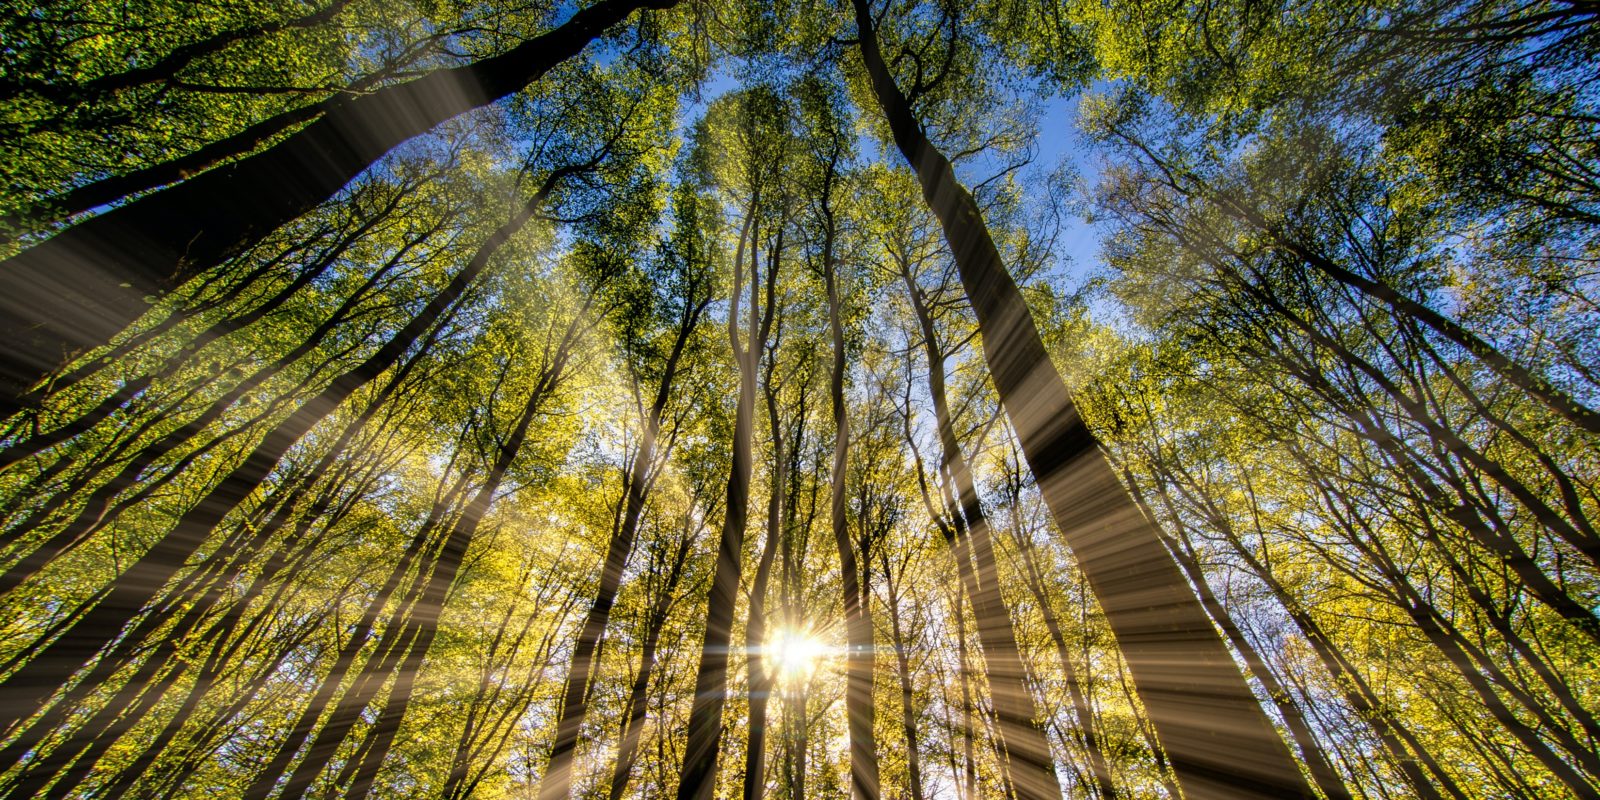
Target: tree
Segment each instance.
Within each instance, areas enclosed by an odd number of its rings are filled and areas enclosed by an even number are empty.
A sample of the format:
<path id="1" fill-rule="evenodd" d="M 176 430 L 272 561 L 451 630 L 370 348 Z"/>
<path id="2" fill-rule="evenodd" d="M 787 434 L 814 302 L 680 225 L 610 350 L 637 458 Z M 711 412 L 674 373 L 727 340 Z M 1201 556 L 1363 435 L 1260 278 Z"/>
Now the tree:
<path id="1" fill-rule="evenodd" d="M 731 188 L 742 195 L 741 219 L 732 267 L 733 277 L 726 327 L 740 377 L 725 515 L 709 597 L 705 633 L 678 792 L 680 800 L 707 800 L 715 791 L 717 762 L 723 728 L 722 715 L 728 676 L 728 653 L 743 557 L 742 549 L 749 504 L 757 371 L 775 316 L 774 299 L 790 210 L 780 189 L 777 197 L 763 196 L 764 190 L 783 167 L 786 143 L 784 139 L 789 115 L 779 96 L 764 88 L 735 98 L 734 126 L 728 142 L 742 149 L 736 162 L 740 181 Z M 771 244 L 762 236 L 763 224 L 772 223 Z M 761 266 L 764 245 L 767 265 Z M 741 312 L 741 302 L 747 302 L 748 310 Z"/>
<path id="2" fill-rule="evenodd" d="M 0 393 L 8 401 L 23 394 L 74 355 L 107 342 L 146 311 L 145 297 L 159 298 L 254 243 L 330 196 L 389 150 L 451 118 L 526 87 L 648 2 L 609 0 L 583 10 L 564 25 L 497 56 L 467 66 L 435 71 L 421 78 L 383 88 L 336 105 L 316 120 L 268 149 L 85 221 L 7 260 L 0 272 L 7 276 L 0 326 L 12 343 L 0 372 Z M 7 401 L 0 410 L 6 416 L 19 410 Z"/>
<path id="3" fill-rule="evenodd" d="M 854 6 L 861 52 L 879 103 L 902 155 L 918 176 L 926 202 L 941 221 L 983 334 L 984 350 L 995 384 L 1033 473 L 1108 616 L 1135 674 L 1141 697 L 1186 792 L 1200 796 L 1245 791 L 1277 796 L 1285 793 L 1311 795 L 1296 765 L 1262 711 L 1150 524 L 1131 503 L 1101 455 L 1043 347 L 1026 306 L 1004 266 L 972 197 L 956 180 L 948 160 L 928 142 L 881 54 L 870 8 L 859 0 Z M 1024 777 L 1019 784 L 1027 796 L 1049 797 L 1054 782 L 1048 750 L 1033 748 L 1014 753 L 1044 778 Z M 1006 723 L 1023 728 L 1033 723 L 1012 711 Z M 1104 505 L 1111 501 L 1126 506 L 1120 514 Z M 1225 735 L 1217 722 L 1218 716 L 1228 719 Z M 1092 537 L 1082 521 L 1094 520 Z M 963 497 L 963 511 L 977 503 Z"/>
<path id="4" fill-rule="evenodd" d="M 1595 260 L 1595 8 L 1571 1 L 1110 4 L 1059 0 L 809 3 L 292 0 L 50 0 L 0 13 L 1 282 L 0 477 L 0 797 L 693 797 L 1227 797 L 1415 798 L 1590 797 L 1600 785 L 1596 604 L 1600 599 Z"/>

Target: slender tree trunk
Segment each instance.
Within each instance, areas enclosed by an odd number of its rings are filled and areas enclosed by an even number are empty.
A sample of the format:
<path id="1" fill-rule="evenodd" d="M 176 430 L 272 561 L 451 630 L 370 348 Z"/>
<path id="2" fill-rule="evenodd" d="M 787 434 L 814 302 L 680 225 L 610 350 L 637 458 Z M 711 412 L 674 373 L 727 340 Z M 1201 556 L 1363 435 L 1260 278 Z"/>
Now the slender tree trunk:
<path id="1" fill-rule="evenodd" d="M 758 197 L 753 198 L 734 263 L 735 279 L 727 324 L 731 347 L 738 364 L 740 378 L 725 513 L 708 600 L 707 616 L 677 793 L 678 800 L 710 800 L 715 793 L 718 755 L 723 731 L 722 715 L 726 697 L 730 643 L 742 568 L 742 551 L 747 519 L 752 468 L 753 422 L 758 363 L 771 326 L 773 300 L 778 262 L 775 257 L 767 272 L 767 307 L 764 319 L 761 314 L 759 261 L 755 244 L 759 239 L 759 227 L 755 224 L 761 205 Z M 744 253 L 747 237 L 750 244 L 748 335 L 741 348 L 739 303 L 744 273 Z"/>
<path id="2" fill-rule="evenodd" d="M 360 307 L 363 301 L 377 289 L 382 278 L 398 265 L 398 259 L 391 260 L 372 272 L 358 289 L 347 296 L 337 309 L 317 326 L 304 341 L 268 364 L 264 365 L 210 404 L 203 413 L 143 448 L 110 480 L 96 489 L 73 519 L 0 575 L 0 594 L 7 593 L 86 541 L 91 535 L 107 526 L 120 511 L 143 499 L 179 475 L 182 468 L 169 470 L 159 477 L 147 479 L 130 498 L 116 499 L 127 489 L 139 484 L 146 470 L 162 458 L 201 434 L 248 393 L 256 390 L 285 368 L 311 353 Z M 25 525 L 7 532 L 8 536 L 26 533 L 29 527 Z M 190 454 L 179 465 L 191 463 L 196 454 Z M 220 436 L 201 447 L 212 448 Z M 262 419 L 266 412 L 256 415 L 252 422 Z M 233 429 L 239 431 L 247 429 L 248 424 Z"/>
<path id="3" fill-rule="evenodd" d="M 1215 187 L 1199 176 L 1179 168 L 1159 155 L 1137 136 L 1126 130 L 1116 130 L 1116 135 L 1143 153 L 1163 174 L 1166 185 L 1185 197 L 1199 195 L 1216 203 L 1224 212 L 1261 232 L 1277 245 L 1333 280 L 1343 284 L 1387 306 L 1395 313 L 1412 319 L 1471 353 L 1490 369 L 1569 422 L 1592 434 L 1600 433 L 1600 414 L 1525 366 L 1516 362 L 1493 345 L 1455 321 L 1383 282 L 1357 273 L 1342 266 L 1317 247 L 1293 235 L 1282 222 L 1271 220 L 1258 206 L 1237 193 Z"/>
<path id="4" fill-rule="evenodd" d="M 1058 797 L 1061 793 L 1048 740 L 1039 724 L 1032 694 L 1025 680 L 1025 668 L 1015 638 L 1010 610 L 999 590 L 999 575 L 987 518 L 981 506 L 971 472 L 958 440 L 946 393 L 945 360 L 931 313 L 908 267 L 901 271 L 923 339 L 923 346 L 929 363 L 928 388 L 933 405 L 941 448 L 940 476 L 952 529 L 945 531 L 974 612 L 981 650 L 998 721 L 997 740 L 1004 755 L 999 759 L 1002 770 L 1027 800 Z"/>
<path id="5" fill-rule="evenodd" d="M 324 201 L 394 147 L 458 115 L 525 88 L 640 8 L 669 8 L 678 0 L 602 0 L 576 13 L 568 22 L 503 54 L 465 66 L 438 70 L 418 79 L 380 89 L 328 109 L 323 116 L 269 148 L 83 222 L 0 264 L 0 335 L 9 343 L 0 361 L 0 419 L 16 411 L 16 399 L 77 354 L 109 341 L 148 309 L 145 297 L 161 296 L 254 243 Z"/>
<path id="6" fill-rule="evenodd" d="M 846 703 L 852 794 L 857 800 L 876 800 L 880 793 L 877 744 L 874 729 L 875 710 L 873 692 L 875 651 L 867 588 L 857 577 L 861 574 L 850 536 L 846 503 L 847 475 L 850 429 L 844 393 L 846 357 L 838 276 L 833 252 L 834 234 L 830 210 L 823 245 L 824 278 L 828 302 L 832 355 L 830 394 L 835 433 L 830 494 L 831 526 L 839 560 L 844 613 L 847 629 L 846 671 L 847 675 Z"/>
<path id="7" fill-rule="evenodd" d="M 128 789 L 175 736 L 224 669 L 269 615 L 262 612 L 246 623 L 246 613 L 279 575 L 303 566 L 351 507 L 348 502 L 335 507 L 338 491 L 347 479 L 343 474 L 324 488 L 300 517 L 292 532 L 278 543 L 241 597 L 233 601 L 219 619 L 206 623 L 192 639 L 198 643 L 209 642 L 192 685 L 176 713 L 145 748 L 143 754 L 119 772 L 108 794 L 116 795 Z M 188 606 L 174 628 L 163 634 L 162 646 L 140 667 L 146 683 L 132 678 L 115 699 L 95 713 L 103 730 L 95 731 L 93 722 L 82 730 L 96 735 L 90 754 L 57 784 L 56 791 L 70 790 L 87 777 L 90 769 L 121 733 L 131 728 L 141 714 L 128 714 L 118 701 L 131 702 L 130 692 L 145 691 L 150 696 L 139 700 L 147 705 L 159 702 L 187 665 L 182 660 L 153 687 L 146 685 L 177 651 L 165 646 L 182 629 L 204 622 L 225 597 L 214 584 L 192 590 L 164 603 L 167 608 Z M 353 472 L 349 461 L 338 462 L 349 455 L 350 444 L 386 404 L 433 345 L 437 326 L 361 412 L 344 430 L 299 485 L 262 524 L 250 546 L 231 546 L 223 549 L 240 551 L 228 564 L 210 571 L 213 583 L 257 552 L 258 546 L 277 538 L 296 511 L 301 500 L 337 462 L 342 474 Z M 32 725 L 44 731 L 55 726 L 61 716 L 72 712 L 79 700 L 70 694 Z M 80 684 L 92 688 L 102 683 L 96 672 L 109 676 L 124 659 L 113 649 Z M 142 645 L 146 637 L 136 631 L 119 645 Z M 382 468 L 377 464 L 361 485 L 370 485 Z M 316 533 L 309 531 L 312 523 L 321 523 Z M 355 487 L 354 497 L 364 493 L 362 486 Z M 146 618 L 158 622 L 156 614 Z"/>
<path id="8" fill-rule="evenodd" d="M 1045 622 L 1047 630 L 1055 647 L 1079 729 L 1089 768 L 1098 796 L 1104 800 L 1115 800 L 1119 796 L 1111 777 L 1109 764 L 1104 751 L 1103 738 L 1084 689 L 1085 684 L 1073 660 L 1060 619 L 1050 602 L 1044 574 L 1037 562 L 1031 542 L 1026 541 L 1019 514 L 1016 520 L 1017 546 L 1024 563 L 1024 578 Z M 1020 491 L 1012 494 L 1013 508 L 1020 500 Z"/>
<path id="9" fill-rule="evenodd" d="M 546 770 L 540 784 L 539 800 L 557 800 L 570 796 L 572 763 L 580 730 L 587 712 L 587 695 L 599 669 L 596 652 L 607 626 L 638 531 L 652 482 L 651 470 L 657 459 L 657 444 L 663 417 L 682 356 L 709 300 L 700 300 L 692 287 L 652 403 L 645 415 L 644 426 L 631 468 L 624 481 L 625 509 L 622 520 L 610 540 L 593 601 L 579 633 L 563 690 L 561 711 Z"/>
<path id="10" fill-rule="evenodd" d="M 365 659 L 369 664 L 383 657 L 402 633 L 404 610 L 409 608 L 421 592 L 432 567 L 433 555 L 440 545 L 435 539 L 452 515 L 457 502 L 470 489 L 462 476 L 435 501 L 429 517 L 415 534 L 379 590 L 368 602 L 358 624 L 339 650 L 329 671 L 323 675 L 310 699 L 277 746 L 265 767 L 256 774 L 241 796 L 249 800 L 263 800 L 275 790 L 306 741 L 317 734 L 306 760 L 311 760 L 324 740 L 323 734 L 338 723 L 337 718 L 347 705 L 349 696 L 359 691 L 366 670 L 358 671 L 355 681 L 336 705 L 332 718 L 319 727 L 319 722 L 335 699 L 361 654 L 379 628 L 383 609 L 403 586 L 407 577 L 417 573 L 412 586 L 402 594 L 398 609 L 392 611 L 381 625 L 383 631 L 375 648 Z"/>
<path id="11" fill-rule="evenodd" d="M 391 614 L 383 637 L 352 684 L 320 729 L 281 791 L 284 797 L 295 797 L 309 789 L 313 781 L 335 754 L 389 674 L 399 665 L 396 681 L 375 726 L 376 738 L 351 790 L 353 797 L 363 797 L 403 718 L 424 659 L 433 641 L 448 593 L 466 553 L 509 468 L 527 440 L 529 430 L 546 401 L 562 382 L 575 342 L 589 322 L 587 301 L 561 338 L 545 370 L 531 390 L 511 434 L 497 448 L 487 477 L 472 495 L 440 544 L 422 558 L 415 587 Z M 245 797 L 259 800 L 278 784 L 281 771 L 268 770 L 258 775 Z"/>
<path id="12" fill-rule="evenodd" d="M 809 730 L 806 687 L 802 687 L 785 693 L 787 715 L 785 724 L 789 726 L 788 747 L 788 759 L 790 766 L 790 796 L 796 800 L 803 800 L 807 795 L 807 785 L 809 742 Z"/>
<path id="13" fill-rule="evenodd" d="M 972 196 L 958 182 L 948 160 L 927 139 L 880 53 L 867 0 L 853 0 L 860 47 L 871 82 L 899 150 L 918 176 L 927 205 L 940 220 L 979 323 L 985 356 L 996 388 L 1046 502 L 1096 594 L 1132 670 L 1141 697 L 1187 797 L 1196 800 L 1211 798 L 1314 796 L 1295 761 L 1249 689 L 1232 657 L 1154 530 L 1123 489 L 1079 415 L 1037 332 L 1023 297 L 1006 269 Z M 1050 796 L 1050 783 L 1020 787 L 1030 796 Z M 1049 764 L 1048 751 L 1024 755 Z"/>
<path id="14" fill-rule="evenodd" d="M 768 704 L 776 676 L 766 668 L 765 650 L 767 635 L 766 595 L 780 539 L 784 536 L 783 500 L 787 478 L 781 421 L 778 410 L 777 389 L 773 384 L 775 353 L 768 365 L 763 386 L 773 450 L 767 516 L 766 537 L 750 592 L 749 613 L 746 628 L 746 644 L 749 697 L 749 711 L 743 791 L 744 800 L 760 800 L 765 787 Z M 803 408 L 798 425 L 804 430 Z"/>
<path id="15" fill-rule="evenodd" d="M 887 550 L 880 550 L 880 563 L 888 596 L 887 609 L 896 658 L 896 666 L 901 702 L 902 734 L 905 740 L 909 789 L 911 800 L 924 800 L 923 778 L 912 675 L 908 652 L 907 637 L 902 624 L 900 609 L 902 578 L 898 580 L 892 575 Z"/>
<path id="16" fill-rule="evenodd" d="M 608 796 L 610 800 L 620 800 L 626 791 L 630 775 L 636 759 L 647 710 L 648 690 L 657 660 L 657 651 L 672 603 L 694 540 L 686 522 L 685 534 L 680 541 L 656 601 L 652 606 L 648 619 L 646 636 L 641 651 L 640 667 L 630 688 L 629 699 L 620 737 L 616 763 L 613 770 Z"/>
<path id="17" fill-rule="evenodd" d="M 816 483 L 811 483 L 810 507 L 813 511 L 803 523 L 794 524 L 799 500 L 800 450 L 803 443 L 803 428 L 797 426 L 790 450 L 791 463 L 788 470 L 790 481 L 783 533 L 780 543 L 783 571 L 782 615 L 786 626 L 795 627 L 803 616 L 802 599 L 798 588 L 803 556 L 796 552 L 796 538 L 810 532 L 816 501 Z M 808 683 L 802 680 L 798 686 L 788 686 L 783 694 L 783 713 L 786 785 L 789 799 L 802 800 L 806 797 L 809 740 Z M 798 415 L 802 420 L 805 415 L 803 407 Z"/>
<path id="18" fill-rule="evenodd" d="M 964 611 L 966 604 L 962 602 L 966 594 L 964 586 L 958 586 L 956 601 L 951 608 L 956 620 L 956 632 L 959 666 L 959 679 L 961 692 L 963 776 L 964 795 L 968 800 L 977 797 L 978 783 L 974 730 L 976 724 L 975 720 L 973 694 L 971 685 L 972 661 L 968 651 Z"/>
<path id="19" fill-rule="evenodd" d="M 1163 538 L 1174 557 L 1189 579 L 1210 614 L 1243 658 L 1249 670 L 1260 682 L 1282 717 L 1319 789 L 1327 800 L 1349 800 L 1350 794 L 1335 772 L 1325 752 L 1317 741 L 1306 719 L 1282 683 L 1257 649 L 1244 635 L 1225 605 L 1212 591 L 1197 556 L 1186 537 L 1180 538 L 1163 534 Z M 1148 517 L 1153 520 L 1158 518 L 1147 505 L 1131 473 L 1124 469 L 1127 484 Z M 1158 486 L 1158 493 L 1176 520 L 1176 512 L 1166 494 Z"/>
<path id="20" fill-rule="evenodd" d="M 1287 235 L 1281 226 L 1268 221 L 1256 207 L 1229 193 L 1213 193 L 1232 213 L 1260 230 L 1281 246 L 1331 278 L 1383 303 L 1399 314 L 1406 315 L 1471 353 L 1492 370 L 1568 421 L 1591 434 L 1600 434 L 1600 414 L 1501 352 L 1491 344 L 1453 320 L 1414 300 L 1388 285 L 1347 270 L 1318 251 Z"/>
<path id="21" fill-rule="evenodd" d="M 1339 687 L 1352 709 L 1372 726 L 1392 761 L 1405 777 L 1413 792 L 1425 800 L 1440 800 L 1441 796 L 1429 776 L 1430 772 L 1453 799 L 1464 800 L 1466 796 L 1446 771 L 1394 713 L 1390 704 L 1383 701 L 1366 680 L 1336 647 L 1324 629 L 1295 598 L 1288 589 L 1246 545 L 1229 525 L 1222 529 L 1229 547 L 1268 588 L 1312 647 Z"/>

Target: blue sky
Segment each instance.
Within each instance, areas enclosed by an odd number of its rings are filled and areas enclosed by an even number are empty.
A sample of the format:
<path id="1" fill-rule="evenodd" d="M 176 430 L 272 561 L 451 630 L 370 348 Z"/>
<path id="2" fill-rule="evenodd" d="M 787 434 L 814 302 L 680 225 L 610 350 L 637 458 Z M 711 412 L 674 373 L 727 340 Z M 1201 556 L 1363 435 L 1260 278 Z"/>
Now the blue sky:
<path id="1" fill-rule="evenodd" d="M 1040 118 L 1037 143 L 1039 167 L 1049 169 L 1064 161 L 1071 164 L 1081 183 L 1092 186 L 1098 177 L 1098 161 L 1080 135 L 1076 124 L 1078 96 L 1068 97 L 1054 96 L 1046 103 Z M 1066 226 L 1058 243 L 1058 253 L 1062 258 L 1061 270 L 1079 285 L 1100 263 L 1100 248 L 1098 234 L 1080 214 L 1072 214 L 1064 221 Z"/>

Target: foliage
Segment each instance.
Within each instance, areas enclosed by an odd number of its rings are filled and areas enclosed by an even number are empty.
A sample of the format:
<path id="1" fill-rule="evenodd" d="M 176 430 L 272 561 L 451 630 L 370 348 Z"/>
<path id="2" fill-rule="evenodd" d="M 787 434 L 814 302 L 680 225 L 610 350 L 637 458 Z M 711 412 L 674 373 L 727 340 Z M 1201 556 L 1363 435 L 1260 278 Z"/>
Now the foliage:
<path id="1" fill-rule="evenodd" d="M 398 145 L 336 193 L 214 262 L 172 265 L 186 279 L 142 299 L 145 313 L 114 337 L 63 357 L 0 411 L 0 797 L 665 797 L 707 762 L 715 796 L 851 796 L 958 797 L 1032 797 L 1019 729 L 1037 730 L 1063 793 L 1101 799 L 1194 795 L 1104 596 L 1050 494 L 997 362 L 950 215 L 962 194 L 1077 404 L 1091 449 L 1117 471 L 1117 513 L 1153 520 L 1161 543 L 1312 793 L 1337 798 L 1585 797 L 1600 791 L 1600 338 L 1600 170 L 1596 8 L 1583 2 L 898 1 L 844 4 L 604 1 L 636 12 L 530 83 Z M 497 58 L 567 22 L 578 8 L 532 0 L 135 0 L 49 0 L 0 11 L 0 223 L 7 257 L 208 173 L 271 156 L 291 136 L 379 91 Z M 926 149 L 908 154 L 862 48 L 872 35 Z M 715 637 L 724 635 L 712 753 L 692 753 Z M 958 186 L 927 187 L 940 159 Z M 1073 132 L 1040 128 L 1075 107 Z M 860 786 L 864 740 L 878 785 Z M 115 271 L 112 251 L 77 254 Z"/>

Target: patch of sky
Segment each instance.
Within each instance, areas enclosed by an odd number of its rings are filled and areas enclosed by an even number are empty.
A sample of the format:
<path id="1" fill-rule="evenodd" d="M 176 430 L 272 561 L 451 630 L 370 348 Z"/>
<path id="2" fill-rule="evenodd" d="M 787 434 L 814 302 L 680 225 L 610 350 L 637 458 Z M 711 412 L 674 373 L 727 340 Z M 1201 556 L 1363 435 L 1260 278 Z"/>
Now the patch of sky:
<path id="1" fill-rule="evenodd" d="M 1085 191 L 1099 179 L 1098 161 L 1091 157 L 1090 147 L 1080 132 L 1077 123 L 1079 95 L 1068 96 L 1054 95 L 1043 104 L 1037 125 L 1035 169 L 1042 171 L 1058 171 L 1065 167 L 1074 178 L 1073 196 L 1060 220 L 1062 227 L 1055 242 L 1057 258 L 1067 277 L 1075 284 L 1081 284 L 1101 266 L 1099 236 L 1087 217 Z"/>

